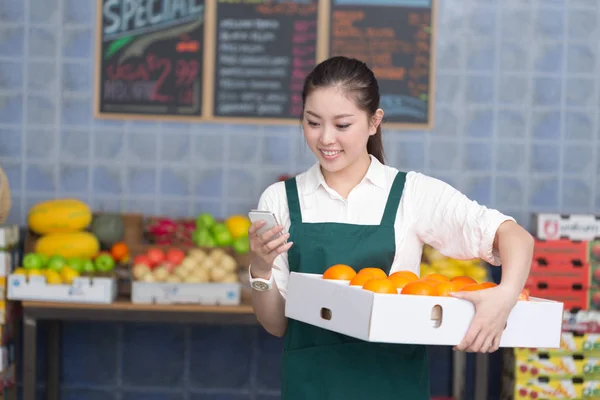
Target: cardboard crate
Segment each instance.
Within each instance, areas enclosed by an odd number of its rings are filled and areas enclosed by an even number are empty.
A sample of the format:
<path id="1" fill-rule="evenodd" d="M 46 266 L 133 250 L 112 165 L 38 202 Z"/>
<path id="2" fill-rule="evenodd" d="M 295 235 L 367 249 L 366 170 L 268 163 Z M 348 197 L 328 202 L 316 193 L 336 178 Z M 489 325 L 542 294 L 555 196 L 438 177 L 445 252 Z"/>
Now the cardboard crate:
<path id="1" fill-rule="evenodd" d="M 536 239 L 534 249 L 533 259 L 541 263 L 550 264 L 555 264 L 584 263 L 588 262 L 588 243 L 584 241 L 574 241 L 567 239 L 554 240 L 550 241 Z"/>
<path id="2" fill-rule="evenodd" d="M 31 301 L 43 301 L 77 303 L 87 303 L 110 304 L 116 299 L 117 293 L 117 288 L 115 279 L 102 277 L 81 277 L 75 278 L 72 284 L 47 284 L 44 276 L 32 276 L 29 279 L 22 275 L 11 275 L 8 279 L 8 297 L 10 300 Z"/>
<path id="3" fill-rule="evenodd" d="M 457 345 L 463 340 L 474 315 L 474 308 L 471 302 L 450 297 L 377 294 L 355 287 L 349 286 L 347 281 L 322 280 L 322 275 L 297 273 L 291 272 L 288 284 L 285 316 L 293 319 L 363 340 L 376 342 L 438 345 Z M 531 301 L 519 301 L 511 312 L 499 347 L 536 347 L 559 348 L 563 311 L 563 303 L 542 299 L 531 298 Z"/>
<path id="4" fill-rule="evenodd" d="M 587 310 L 589 306 L 589 298 L 588 290 L 582 288 L 581 290 L 574 290 L 570 288 L 565 288 L 551 289 L 546 287 L 526 286 L 526 288 L 529 292 L 530 296 L 540 298 L 546 299 L 563 303 L 565 310 Z"/>

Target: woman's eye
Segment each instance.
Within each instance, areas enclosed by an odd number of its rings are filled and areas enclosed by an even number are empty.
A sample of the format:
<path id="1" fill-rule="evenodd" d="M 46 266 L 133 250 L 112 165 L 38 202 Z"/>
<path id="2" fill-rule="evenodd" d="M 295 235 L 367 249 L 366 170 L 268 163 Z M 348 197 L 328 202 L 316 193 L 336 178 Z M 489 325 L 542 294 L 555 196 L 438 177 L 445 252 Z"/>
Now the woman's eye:
<path id="1" fill-rule="evenodd" d="M 337 125 L 337 128 L 340 129 L 345 129 L 349 127 L 351 125 L 349 124 L 346 124 L 342 125 Z"/>
<path id="2" fill-rule="evenodd" d="M 308 125 L 312 127 L 314 127 L 318 126 L 318 123 L 311 121 L 307 121 Z"/>

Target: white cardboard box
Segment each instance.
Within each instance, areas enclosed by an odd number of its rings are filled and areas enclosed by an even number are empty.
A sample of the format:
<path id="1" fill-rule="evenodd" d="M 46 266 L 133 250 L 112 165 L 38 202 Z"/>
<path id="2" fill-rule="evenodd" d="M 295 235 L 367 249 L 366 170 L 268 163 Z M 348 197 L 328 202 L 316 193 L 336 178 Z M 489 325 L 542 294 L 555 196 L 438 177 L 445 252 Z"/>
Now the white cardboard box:
<path id="1" fill-rule="evenodd" d="M 136 281 L 132 283 L 131 299 L 133 303 L 148 304 L 152 303 L 169 304 L 191 304 L 214 305 L 239 305 L 241 300 L 241 284 L 237 283 L 158 283 L 140 282 Z"/>
<path id="2" fill-rule="evenodd" d="M 116 299 L 117 293 L 117 287 L 116 282 L 113 278 L 99 277 L 95 278 L 83 277 L 75 278 L 71 285 L 65 284 L 47 284 L 44 276 L 33 276 L 28 279 L 22 275 L 10 275 L 8 279 L 8 299 L 13 300 L 37 301 L 110 304 Z"/>
<path id="3" fill-rule="evenodd" d="M 374 294 L 359 287 L 350 287 L 347 281 L 322 280 L 322 275 L 293 273 L 289 277 L 285 314 L 287 317 L 363 340 L 374 342 L 457 346 L 466 334 L 474 314 L 474 307 L 469 301 L 448 297 Z M 518 302 L 509 316 L 506 329 L 502 335 L 500 347 L 559 348 L 563 315 L 563 303 L 534 298 L 527 302 Z M 432 319 L 432 315 L 441 316 L 441 321 Z"/>
<path id="4" fill-rule="evenodd" d="M 600 238 L 600 218 L 593 215 L 579 214 L 564 215 L 553 213 L 542 213 L 534 215 L 535 229 L 535 234 L 539 239 L 548 240 L 556 240 L 562 238 L 585 241 Z"/>

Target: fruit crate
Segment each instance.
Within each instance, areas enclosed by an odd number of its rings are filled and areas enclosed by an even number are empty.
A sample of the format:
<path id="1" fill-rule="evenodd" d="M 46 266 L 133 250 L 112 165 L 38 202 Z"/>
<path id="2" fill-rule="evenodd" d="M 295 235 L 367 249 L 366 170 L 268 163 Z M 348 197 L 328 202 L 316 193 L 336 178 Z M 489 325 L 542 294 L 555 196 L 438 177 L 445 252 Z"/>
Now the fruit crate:
<path id="1" fill-rule="evenodd" d="M 575 240 L 592 240 L 600 238 L 600 216 L 585 214 L 566 214 L 544 213 L 534 215 L 533 227 L 534 232 L 538 238 L 548 240 L 564 239 Z"/>
<path id="2" fill-rule="evenodd" d="M 27 277 L 20 275 L 11 275 L 8 279 L 8 297 L 10 300 L 31 301 L 44 301 L 74 303 L 87 303 L 110 304 L 117 298 L 117 284 L 115 278 L 97 277 L 83 277 L 75 278 L 71 284 L 49 284 L 44 276 L 35 276 Z"/>

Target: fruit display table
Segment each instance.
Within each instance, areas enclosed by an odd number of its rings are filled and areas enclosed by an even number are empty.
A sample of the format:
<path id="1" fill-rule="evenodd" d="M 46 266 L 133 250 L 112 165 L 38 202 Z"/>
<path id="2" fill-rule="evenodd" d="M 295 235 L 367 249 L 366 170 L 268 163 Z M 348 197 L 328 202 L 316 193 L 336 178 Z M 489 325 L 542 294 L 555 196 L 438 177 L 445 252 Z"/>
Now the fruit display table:
<path id="1" fill-rule="evenodd" d="M 168 305 L 152 304 L 133 304 L 127 300 L 119 299 L 111 304 L 90 304 L 22 301 L 23 316 L 23 400 L 36 400 L 37 329 L 38 321 L 48 322 L 47 351 L 48 374 L 46 378 L 47 400 L 60 400 L 60 321 L 69 321 L 153 322 L 158 323 L 214 324 L 231 325 L 245 325 L 258 323 L 250 305 L 244 304 L 237 306 Z"/>

